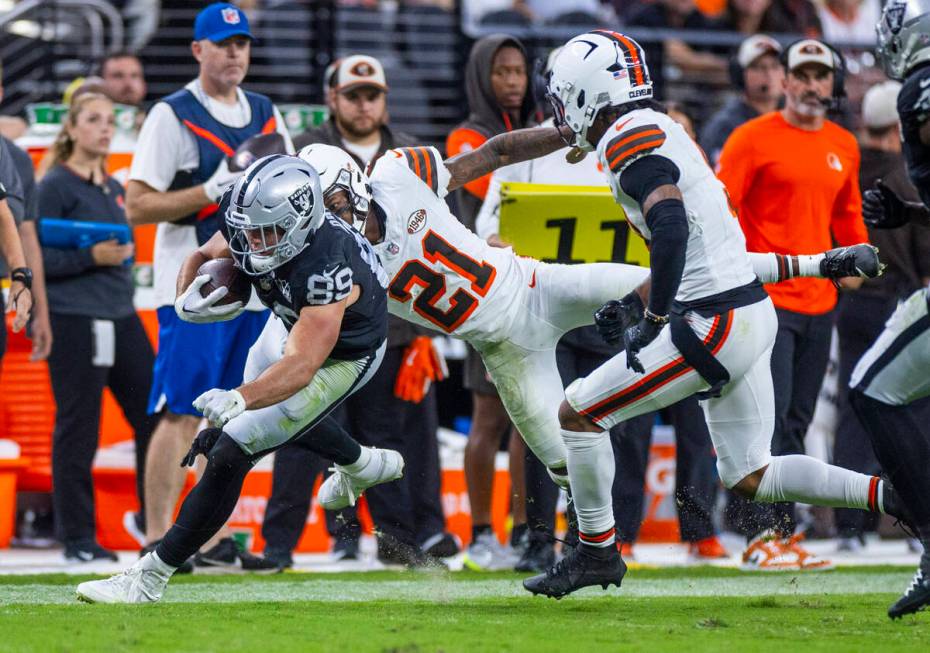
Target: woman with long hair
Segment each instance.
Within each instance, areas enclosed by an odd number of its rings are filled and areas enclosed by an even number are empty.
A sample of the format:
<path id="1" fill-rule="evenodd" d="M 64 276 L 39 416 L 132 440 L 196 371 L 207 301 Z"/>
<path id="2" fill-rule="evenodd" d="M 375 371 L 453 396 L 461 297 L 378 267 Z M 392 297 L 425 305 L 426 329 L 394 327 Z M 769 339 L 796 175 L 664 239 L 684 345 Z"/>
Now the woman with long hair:
<path id="1" fill-rule="evenodd" d="M 49 307 L 54 343 L 48 362 L 57 411 L 52 453 L 53 499 L 58 532 L 64 544 L 66 560 L 76 562 L 116 558 L 115 554 L 102 548 L 96 541 L 95 532 L 92 462 L 97 448 L 103 388 L 109 387 L 135 432 L 137 489 L 141 505 L 145 451 L 157 418 L 145 414 L 155 354 L 133 305 L 134 287 L 130 264 L 134 245 L 111 239 L 80 249 L 63 249 L 43 246 Z M 85 93 L 73 101 L 60 133 L 53 144 L 52 165 L 38 187 L 40 216 L 127 226 L 124 210 L 124 189 L 107 174 L 105 164 L 114 130 L 114 109 L 111 100 L 98 93 Z"/>

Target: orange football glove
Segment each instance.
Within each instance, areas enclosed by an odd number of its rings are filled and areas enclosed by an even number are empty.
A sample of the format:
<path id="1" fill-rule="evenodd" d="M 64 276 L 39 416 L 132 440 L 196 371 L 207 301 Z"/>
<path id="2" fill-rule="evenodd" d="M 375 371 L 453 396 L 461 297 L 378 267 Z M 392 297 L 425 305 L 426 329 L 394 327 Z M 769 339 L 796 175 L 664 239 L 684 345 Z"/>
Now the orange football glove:
<path id="1" fill-rule="evenodd" d="M 448 377 L 448 370 L 444 359 L 435 348 L 431 338 L 424 336 L 418 336 L 411 343 L 404 352 L 403 359 L 395 381 L 394 394 L 400 399 L 414 403 L 420 403 L 427 393 L 433 381 L 440 381 Z"/>

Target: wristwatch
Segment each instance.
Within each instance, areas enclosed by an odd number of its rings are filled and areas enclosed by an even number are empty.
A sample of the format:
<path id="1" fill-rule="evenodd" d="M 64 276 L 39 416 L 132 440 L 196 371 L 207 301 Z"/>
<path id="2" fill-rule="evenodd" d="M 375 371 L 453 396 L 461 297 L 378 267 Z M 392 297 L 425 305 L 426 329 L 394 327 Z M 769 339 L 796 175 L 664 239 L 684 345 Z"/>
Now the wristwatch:
<path id="1" fill-rule="evenodd" d="M 27 267 L 20 267 L 12 270 L 11 275 L 11 281 L 23 283 L 24 287 L 31 290 L 33 275 L 32 270 Z"/>

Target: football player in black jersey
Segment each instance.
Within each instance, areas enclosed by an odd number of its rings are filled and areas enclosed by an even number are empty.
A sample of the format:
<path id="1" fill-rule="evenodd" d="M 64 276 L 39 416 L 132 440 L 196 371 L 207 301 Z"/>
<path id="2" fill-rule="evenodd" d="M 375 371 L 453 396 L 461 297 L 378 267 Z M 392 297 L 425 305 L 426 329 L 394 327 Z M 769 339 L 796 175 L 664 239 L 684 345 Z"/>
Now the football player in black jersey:
<path id="1" fill-rule="evenodd" d="M 219 307 L 225 288 L 217 288 L 203 301 L 199 290 L 210 278 L 196 271 L 207 260 L 232 256 L 250 279 L 261 301 L 275 312 L 249 353 L 244 384 L 235 389 L 211 389 L 193 403 L 212 424 L 198 435 L 183 464 L 191 464 L 198 453 L 208 458 L 204 474 L 184 502 L 175 523 L 156 548 L 118 576 L 79 584 L 78 597 L 89 602 L 141 603 L 158 601 L 172 573 L 222 526 L 235 507 L 245 476 L 257 460 L 288 442 L 300 444 L 335 462 L 335 472 L 321 487 L 317 498 L 327 510 L 349 506 L 368 487 L 401 477 L 404 461 L 396 451 L 360 447 L 327 413 L 369 380 L 382 360 L 386 330 L 386 275 L 371 247 L 359 233 L 325 211 L 319 178 L 311 166 L 293 156 L 275 155 L 255 161 L 224 197 L 226 227 L 186 260 L 179 275 L 176 309 L 183 320 L 202 321 L 230 319 L 243 309 L 242 301 Z"/>
<path id="2" fill-rule="evenodd" d="M 910 511 L 910 523 L 925 548 L 916 575 L 904 594 L 887 612 L 892 619 L 921 610 L 930 604 L 930 431 L 918 422 L 908 404 L 930 393 L 930 289 L 920 289 L 898 307 L 878 339 L 859 361 L 850 380 L 850 402 L 870 435 L 877 458 Z M 877 25 L 879 58 L 888 76 L 903 82 L 897 103 L 904 152 L 909 175 L 923 203 L 905 202 L 881 182 L 864 194 L 863 215 L 866 223 L 875 228 L 896 228 L 908 222 L 930 223 L 930 105 L 930 0 L 889 0 Z"/>

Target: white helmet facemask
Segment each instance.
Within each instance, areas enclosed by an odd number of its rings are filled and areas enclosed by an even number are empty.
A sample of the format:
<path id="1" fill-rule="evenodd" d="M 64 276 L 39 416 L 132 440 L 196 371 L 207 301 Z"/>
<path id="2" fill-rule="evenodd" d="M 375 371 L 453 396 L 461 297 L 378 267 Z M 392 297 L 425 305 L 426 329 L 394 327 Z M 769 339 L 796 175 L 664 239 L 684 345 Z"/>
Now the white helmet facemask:
<path id="1" fill-rule="evenodd" d="M 352 226 L 359 231 L 363 231 L 372 199 L 370 183 L 368 178 L 350 154 L 340 148 L 330 145 L 317 143 L 303 147 L 297 155 L 300 159 L 311 165 L 319 173 L 324 198 L 328 198 L 338 191 L 345 191 L 352 210 Z"/>

